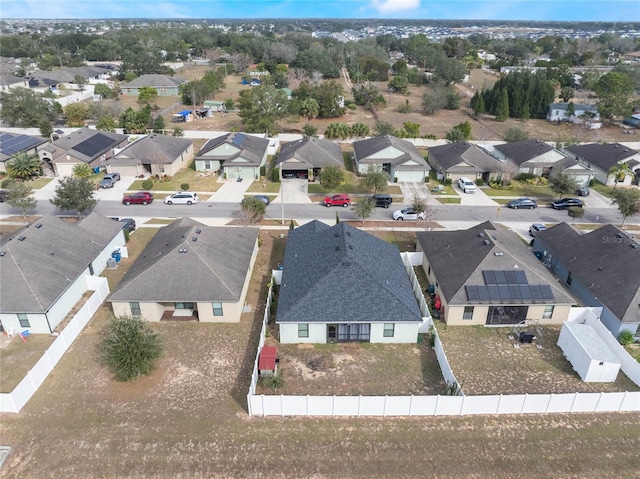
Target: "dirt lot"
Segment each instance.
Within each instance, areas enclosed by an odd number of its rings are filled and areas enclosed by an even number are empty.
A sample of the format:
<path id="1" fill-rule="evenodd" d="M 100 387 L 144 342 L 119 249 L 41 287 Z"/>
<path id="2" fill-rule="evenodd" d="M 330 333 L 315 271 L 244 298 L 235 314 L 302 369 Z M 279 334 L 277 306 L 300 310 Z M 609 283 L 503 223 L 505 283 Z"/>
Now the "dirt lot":
<path id="1" fill-rule="evenodd" d="M 377 112 L 378 119 L 393 123 L 395 128 L 401 128 L 404 122 L 419 123 L 421 136 L 434 135 L 438 138 L 444 138 L 447 132 L 454 126 L 468 120 L 472 126 L 472 138 L 479 141 L 494 140 L 502 141 L 504 133 L 513 126 L 527 130 L 531 138 L 538 138 L 550 141 L 564 141 L 575 138 L 583 142 L 614 141 L 630 141 L 636 138 L 623 134 L 621 128 L 612 126 L 596 130 L 586 130 L 580 126 L 565 124 L 559 125 L 543 120 L 528 120 L 510 119 L 501 123 L 497 122 L 488 114 L 476 119 L 470 116 L 469 101 L 475 90 L 491 86 L 497 79 L 497 75 L 478 69 L 472 70 L 468 84 L 456 86 L 461 99 L 461 109 L 453 111 L 442 110 L 435 116 L 426 116 L 420 113 L 422 93 L 426 87 L 410 87 L 408 95 L 394 94 L 388 91 L 386 82 L 374 82 L 383 93 L 387 104 Z M 225 116 L 216 112 L 213 117 L 201 119 L 190 123 L 177 125 L 170 123 L 171 115 L 183 109 L 179 97 L 163 97 L 158 100 L 158 106 L 167 109 L 163 111 L 168 129 L 178 125 L 184 129 L 199 131 L 243 131 L 243 126 L 237 112 L 230 112 Z M 373 130 L 376 120 L 373 114 L 359 107 L 355 110 L 348 110 L 342 118 L 311 121 L 321 135 L 332 121 L 350 124 L 361 122 L 367 124 Z M 226 88 L 215 96 L 216 100 L 232 99 L 237 103 L 240 91 L 251 88 L 241 84 L 240 76 L 229 76 L 225 80 Z M 307 120 L 297 118 L 289 118 L 281 123 L 281 131 L 289 133 L 301 133 Z M 175 74 L 190 79 L 197 78 L 207 72 L 207 67 L 188 67 Z M 398 113 L 398 108 L 408 100 L 413 110 L 409 113 Z M 341 82 L 347 98 L 351 98 L 351 91 L 344 79 L 335 80 Z M 128 102 L 125 106 L 136 106 L 135 99 L 120 96 L 121 100 Z"/>
<path id="2" fill-rule="evenodd" d="M 21 414 L 0 414 L 0 443 L 12 448 L 0 473 L 1 478 L 185 478 L 365 478 L 378 477 L 401 478 L 425 477 L 442 478 L 576 478 L 635 478 L 640 464 L 640 417 L 636 414 L 593 414 L 487 417 L 384 418 L 249 418 L 246 413 L 247 386 L 256 349 L 268 274 L 281 257 L 285 245 L 276 232 L 261 232 L 262 243 L 247 300 L 253 311 L 243 315 L 240 324 L 165 323 L 152 325 L 166 340 L 166 353 L 153 375 L 128 384 L 116 383 L 96 359 L 96 347 L 109 312 L 101 308 Z M 143 237 L 134 233 L 130 247 L 132 256 L 144 246 Z M 116 272 L 121 276 L 132 260 L 124 258 Z"/>

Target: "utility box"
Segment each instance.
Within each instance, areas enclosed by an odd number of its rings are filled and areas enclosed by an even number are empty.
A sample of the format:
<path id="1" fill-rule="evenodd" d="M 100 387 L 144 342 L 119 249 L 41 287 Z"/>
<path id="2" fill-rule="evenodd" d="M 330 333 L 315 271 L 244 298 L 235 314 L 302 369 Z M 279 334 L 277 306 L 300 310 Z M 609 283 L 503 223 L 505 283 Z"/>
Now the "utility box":
<path id="1" fill-rule="evenodd" d="M 620 368 L 621 362 L 604 341 L 590 325 L 574 322 L 565 322 L 562 326 L 558 341 L 558 345 L 575 370 L 584 382 L 615 382 Z"/>

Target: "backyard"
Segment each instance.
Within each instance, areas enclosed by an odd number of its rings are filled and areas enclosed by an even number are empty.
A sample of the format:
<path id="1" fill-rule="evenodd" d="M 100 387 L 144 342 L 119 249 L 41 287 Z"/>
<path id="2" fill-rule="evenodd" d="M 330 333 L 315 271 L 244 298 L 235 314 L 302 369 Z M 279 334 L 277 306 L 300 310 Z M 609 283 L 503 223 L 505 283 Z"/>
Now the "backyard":
<path id="1" fill-rule="evenodd" d="M 100 309 L 42 386 L 20 414 L 0 414 L 1 442 L 12 448 L 2 468 L 2 477 L 166 478 L 170 479 L 296 477 L 338 478 L 389 477 L 397 478 L 438 477 L 554 478 L 559 477 L 635 477 L 638 467 L 640 418 L 637 413 L 562 414 L 471 417 L 374 418 L 248 418 L 245 400 L 256 350 L 270 272 L 282 260 L 286 240 L 279 237 L 279 231 L 262 230 L 261 243 L 246 301 L 252 312 L 244 313 L 239 324 L 159 323 L 150 324 L 165 340 L 165 353 L 152 375 L 129 383 L 117 383 L 97 359 L 96 348 L 110 314 L 107 306 Z M 117 270 L 109 270 L 110 287 L 122 277 L 155 229 L 139 228 L 129 244 L 131 258 L 123 260 Z"/>

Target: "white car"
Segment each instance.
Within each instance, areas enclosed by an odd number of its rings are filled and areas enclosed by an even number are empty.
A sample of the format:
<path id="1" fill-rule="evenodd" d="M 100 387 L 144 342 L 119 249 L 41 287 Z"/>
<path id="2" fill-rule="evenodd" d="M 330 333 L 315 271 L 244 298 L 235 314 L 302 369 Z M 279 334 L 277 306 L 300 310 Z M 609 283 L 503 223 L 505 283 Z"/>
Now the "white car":
<path id="1" fill-rule="evenodd" d="M 416 213 L 412 207 L 408 207 L 401 210 L 396 210 L 393 214 L 393 219 L 397 221 L 425 219 L 425 212 Z"/>
<path id="2" fill-rule="evenodd" d="M 461 190 L 465 193 L 473 193 L 476 191 L 477 187 L 475 183 L 469 179 L 465 177 L 463 177 L 458 180 L 458 185 Z"/>
<path id="3" fill-rule="evenodd" d="M 189 205 L 198 203 L 198 198 L 197 193 L 193 192 L 178 192 L 169 196 L 164 199 L 164 203 L 169 205 L 176 204 L 187 204 Z"/>

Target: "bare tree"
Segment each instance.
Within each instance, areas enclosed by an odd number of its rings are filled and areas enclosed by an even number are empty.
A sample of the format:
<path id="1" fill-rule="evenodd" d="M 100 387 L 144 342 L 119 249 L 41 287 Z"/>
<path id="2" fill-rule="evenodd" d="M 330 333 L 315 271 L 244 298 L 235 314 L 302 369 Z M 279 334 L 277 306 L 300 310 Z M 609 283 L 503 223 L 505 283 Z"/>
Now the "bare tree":
<path id="1" fill-rule="evenodd" d="M 304 81 L 311 81 L 309 76 L 304 69 L 298 68 L 290 68 L 287 73 L 287 78 L 289 87 L 293 90 L 299 87 L 300 84 Z"/>
<path id="2" fill-rule="evenodd" d="M 511 160 L 506 160 L 502 162 L 500 169 L 501 180 L 503 186 L 507 186 L 512 179 L 519 175 L 519 167 L 516 163 Z"/>
<path id="3" fill-rule="evenodd" d="M 240 73 L 247 69 L 251 62 L 251 57 L 244 53 L 238 53 L 231 56 L 231 61 L 233 65 L 236 72 Z"/>

